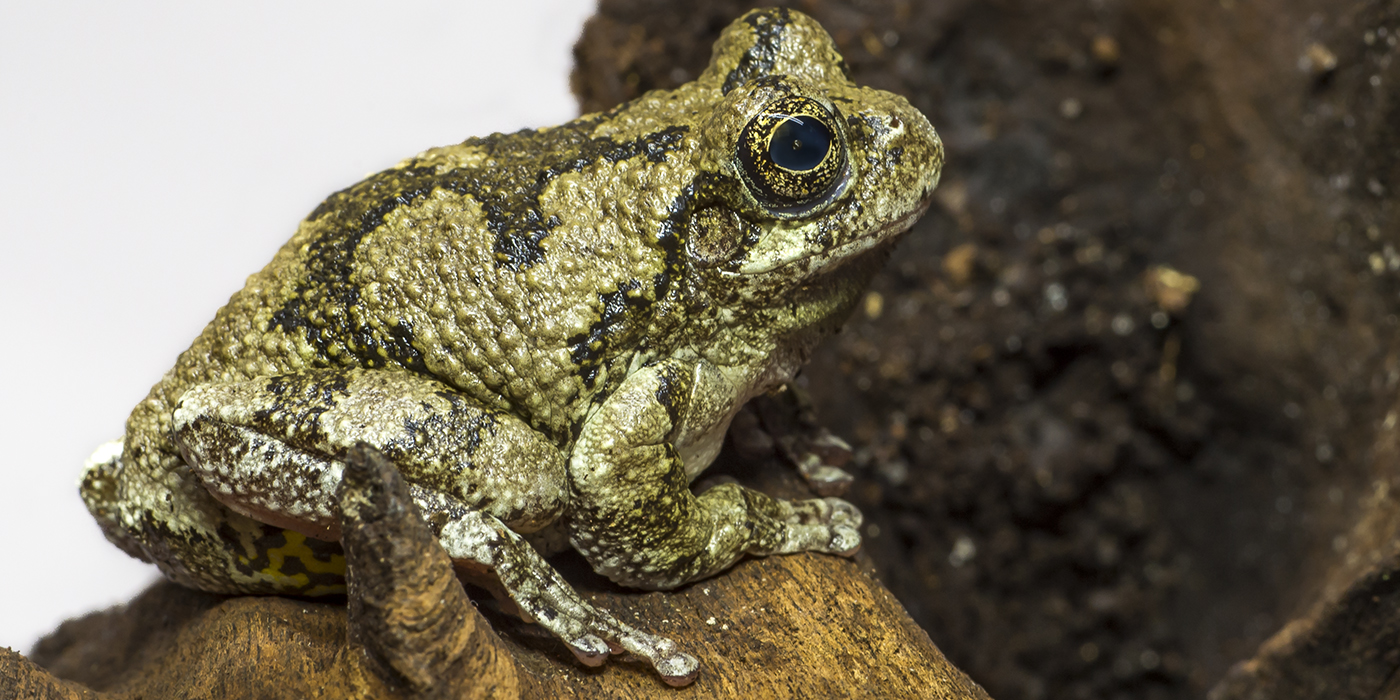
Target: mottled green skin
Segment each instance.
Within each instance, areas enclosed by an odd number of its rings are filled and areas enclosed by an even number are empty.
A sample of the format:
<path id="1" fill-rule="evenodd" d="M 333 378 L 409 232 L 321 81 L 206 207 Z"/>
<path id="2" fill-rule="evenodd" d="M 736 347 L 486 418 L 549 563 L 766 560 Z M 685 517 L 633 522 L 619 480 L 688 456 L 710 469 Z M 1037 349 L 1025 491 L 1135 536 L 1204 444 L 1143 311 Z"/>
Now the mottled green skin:
<path id="1" fill-rule="evenodd" d="M 600 572 L 629 585 L 664 588 L 718 572 L 746 553 L 855 550 L 859 513 L 837 498 L 788 504 L 730 484 L 693 497 L 687 483 L 713 460 L 732 415 L 751 397 L 791 377 L 819 337 L 837 328 L 894 240 L 923 211 L 942 164 L 942 149 L 928 121 L 901 97 L 851 84 L 826 32 L 799 12 L 752 12 L 725 31 L 708 70 L 696 81 L 549 129 L 490 136 L 424 152 L 326 199 L 263 270 L 252 276 L 131 414 L 120 455 L 96 456 L 84 480 L 84 498 L 112 541 L 182 583 L 212 591 L 317 593 L 338 590 L 334 489 L 344 451 L 362 439 L 395 459 L 452 556 L 491 565 L 481 542 L 448 527 L 471 513 L 545 541 L 566 536 Z M 793 95 L 809 97 L 830 111 L 850 168 L 837 187 L 805 212 L 761 202 L 737 156 L 742 130 L 776 99 Z"/>

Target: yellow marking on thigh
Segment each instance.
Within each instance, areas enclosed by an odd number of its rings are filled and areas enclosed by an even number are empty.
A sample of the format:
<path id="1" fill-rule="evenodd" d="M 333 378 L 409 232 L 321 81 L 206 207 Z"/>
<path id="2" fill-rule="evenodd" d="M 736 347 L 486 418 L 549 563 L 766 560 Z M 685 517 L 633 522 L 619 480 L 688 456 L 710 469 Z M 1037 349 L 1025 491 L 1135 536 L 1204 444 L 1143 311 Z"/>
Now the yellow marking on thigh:
<path id="1" fill-rule="evenodd" d="M 258 556 L 257 538 L 262 536 L 262 528 L 260 524 L 250 519 L 237 514 L 233 514 L 227 520 L 228 524 L 235 530 L 238 536 L 239 543 L 244 551 L 236 554 L 241 564 L 250 565 Z"/>
<path id="2" fill-rule="evenodd" d="M 344 556 L 339 554 L 330 555 L 329 561 L 317 559 L 312 549 L 305 544 L 306 535 L 290 530 L 282 530 L 287 544 L 265 550 L 269 565 L 260 572 L 270 577 L 280 586 L 290 586 L 306 590 L 311 581 L 306 573 L 286 574 L 281 571 L 287 561 L 293 559 L 300 562 L 306 572 L 330 574 L 344 577 L 346 568 Z M 321 595 L 343 591 L 343 586 L 319 585 L 304 592 L 308 595 Z"/>

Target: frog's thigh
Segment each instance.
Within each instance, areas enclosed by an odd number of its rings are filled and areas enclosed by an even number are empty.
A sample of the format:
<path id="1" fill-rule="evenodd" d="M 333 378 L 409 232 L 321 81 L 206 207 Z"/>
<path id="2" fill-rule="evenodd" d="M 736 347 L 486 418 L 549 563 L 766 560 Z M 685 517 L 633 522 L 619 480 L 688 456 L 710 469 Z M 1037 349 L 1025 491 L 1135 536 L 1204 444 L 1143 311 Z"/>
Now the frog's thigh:
<path id="1" fill-rule="evenodd" d="M 573 450 L 569 469 L 574 495 L 569 523 L 571 540 L 598 572 L 624 584 L 649 588 L 669 588 L 722 571 L 745 553 L 762 555 L 806 551 L 851 554 L 859 547 L 860 511 L 837 498 L 790 501 L 774 498 L 736 484 L 719 485 L 697 497 L 691 493 L 682 460 L 671 441 L 678 434 L 697 432 L 721 419 L 727 403 L 713 400 L 728 388 L 718 371 L 702 362 L 698 367 L 667 360 L 632 375 L 586 423 Z"/>
<path id="2" fill-rule="evenodd" d="M 531 532 L 558 518 L 566 502 L 564 458 L 553 444 L 514 416 L 486 408 L 435 380 L 411 373 L 379 370 L 310 370 L 299 374 L 201 385 L 186 391 L 174 413 L 174 436 L 185 460 L 211 494 L 234 510 L 255 519 L 322 539 L 338 540 L 335 493 L 344 467 L 339 456 L 361 441 L 383 452 L 404 475 L 430 522 L 437 527 L 464 509 L 480 508 L 522 531 Z"/>

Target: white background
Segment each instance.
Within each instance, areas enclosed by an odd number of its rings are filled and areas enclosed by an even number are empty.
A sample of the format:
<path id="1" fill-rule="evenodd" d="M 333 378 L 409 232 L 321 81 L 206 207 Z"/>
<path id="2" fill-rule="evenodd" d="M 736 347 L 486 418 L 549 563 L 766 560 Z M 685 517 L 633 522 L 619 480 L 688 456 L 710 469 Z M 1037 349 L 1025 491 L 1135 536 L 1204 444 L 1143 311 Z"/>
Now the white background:
<path id="1" fill-rule="evenodd" d="M 260 269 L 322 197 L 418 151 L 471 136 L 563 122 L 577 112 L 567 87 L 572 48 L 592 0 L 548 0 L 507 3 L 421 0 L 386 3 L 329 1 L 208 3 L 145 0 L 124 2 L 7 2 L 0 5 L 0 330 L 0 644 L 25 652 L 63 619 L 126 600 L 159 576 L 154 567 L 131 559 L 106 542 L 75 491 L 81 465 L 98 443 L 120 436 L 125 416 L 250 273 Z"/>

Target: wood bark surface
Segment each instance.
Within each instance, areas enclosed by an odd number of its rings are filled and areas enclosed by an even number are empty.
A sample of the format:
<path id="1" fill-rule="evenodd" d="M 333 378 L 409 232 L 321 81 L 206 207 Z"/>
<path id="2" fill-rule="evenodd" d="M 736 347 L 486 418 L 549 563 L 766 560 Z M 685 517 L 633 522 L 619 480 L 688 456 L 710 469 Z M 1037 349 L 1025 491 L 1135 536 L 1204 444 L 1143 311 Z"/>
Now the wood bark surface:
<path id="1" fill-rule="evenodd" d="M 859 562 L 808 554 L 745 561 L 721 576 L 666 593 L 637 593 L 611 587 L 582 571 L 567 572 L 593 602 L 643 629 L 670 637 L 701 660 L 700 678 L 686 688 L 670 688 L 643 662 L 616 656 L 596 669 L 583 666 L 557 640 L 535 627 L 471 603 L 455 580 L 451 564 L 409 502 L 402 481 L 387 461 L 352 457 L 342 496 L 344 543 L 350 574 L 350 604 L 275 597 L 225 597 L 189 590 L 170 583 L 157 583 L 130 603 L 65 623 L 39 644 L 32 661 L 5 649 L 0 655 L 0 697 L 69 699 L 260 698 L 359 698 L 432 697 L 535 698 L 833 697 L 986 698 L 985 692 L 950 664 L 886 589 Z M 353 490 L 369 506 L 352 511 L 344 492 Z"/>
<path id="2" fill-rule="evenodd" d="M 1351 553 L 1330 572 L 1317 601 L 1303 614 L 1290 621 L 1264 643 L 1254 657 L 1239 663 L 1210 693 L 1209 700 L 1309 700 L 1322 697 L 1331 700 L 1375 700 L 1400 698 L 1400 432 L 1395 429 L 1396 416 L 1400 416 L 1400 400 L 1387 412 L 1391 425 L 1380 431 L 1371 451 L 1375 486 L 1348 538 Z"/>

